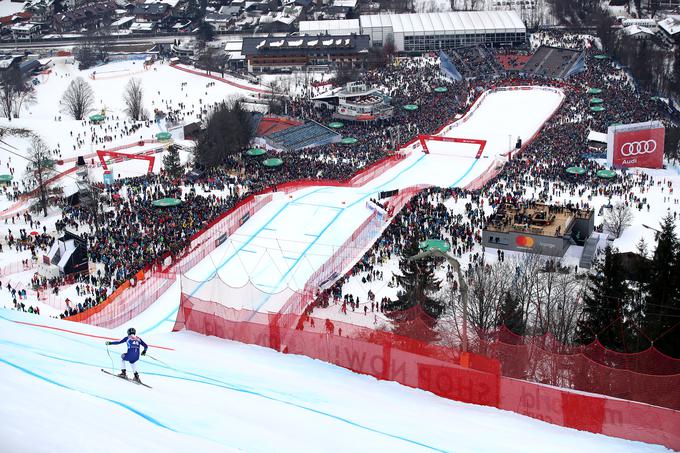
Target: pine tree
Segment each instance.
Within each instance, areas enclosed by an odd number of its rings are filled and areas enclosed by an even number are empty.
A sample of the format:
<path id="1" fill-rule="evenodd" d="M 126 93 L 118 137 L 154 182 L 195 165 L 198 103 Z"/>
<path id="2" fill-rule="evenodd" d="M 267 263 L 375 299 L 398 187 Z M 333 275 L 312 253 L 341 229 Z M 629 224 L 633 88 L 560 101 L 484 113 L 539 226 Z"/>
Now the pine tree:
<path id="1" fill-rule="evenodd" d="M 444 311 L 444 300 L 432 297 L 433 293 L 439 290 L 441 282 L 435 278 L 434 272 L 436 264 L 434 258 L 427 258 L 416 260 L 409 260 L 409 258 L 419 253 L 419 238 L 415 236 L 408 240 L 399 262 L 400 274 L 394 274 L 400 288 L 396 299 L 385 306 L 388 316 L 395 322 L 395 332 L 402 335 L 427 341 L 433 341 L 436 336 L 433 330 L 436 321 Z"/>
<path id="2" fill-rule="evenodd" d="M 164 169 L 167 174 L 173 178 L 178 178 L 183 175 L 183 171 L 181 163 L 177 145 L 169 145 L 167 154 L 163 158 L 163 163 Z"/>
<path id="3" fill-rule="evenodd" d="M 526 326 L 521 305 L 518 299 L 509 291 L 507 291 L 501 307 L 498 326 L 505 326 L 510 331 L 518 335 L 524 335 Z"/>
<path id="4" fill-rule="evenodd" d="M 608 246 L 605 250 L 604 259 L 599 260 L 595 267 L 594 273 L 589 276 L 589 285 L 583 300 L 584 306 L 582 317 L 577 324 L 576 341 L 581 344 L 589 344 L 598 339 L 602 345 L 610 349 L 621 351 L 626 349 L 626 339 L 629 335 L 625 314 L 627 309 L 626 305 L 630 295 L 630 290 L 623 276 L 623 268 L 618 253 Z"/>
<path id="5" fill-rule="evenodd" d="M 673 331 L 668 331 L 680 320 L 677 316 L 680 312 L 680 264 L 680 243 L 675 232 L 675 221 L 670 213 L 662 221 L 659 233 L 657 235 L 657 244 L 651 263 L 645 310 L 645 331 L 650 338 L 655 341 L 654 345 L 663 352 L 674 357 L 680 357 L 680 327 L 676 326 Z"/>

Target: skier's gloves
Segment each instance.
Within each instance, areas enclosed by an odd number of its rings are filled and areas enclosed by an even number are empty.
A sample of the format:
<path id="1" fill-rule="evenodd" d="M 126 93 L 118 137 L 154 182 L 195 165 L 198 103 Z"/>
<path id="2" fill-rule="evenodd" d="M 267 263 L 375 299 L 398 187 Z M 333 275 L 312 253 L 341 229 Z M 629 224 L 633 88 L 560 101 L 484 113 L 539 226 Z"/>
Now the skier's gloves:
<path id="1" fill-rule="evenodd" d="M 111 345 L 111 341 L 106 341 L 105 344 L 107 345 Z"/>
<path id="2" fill-rule="evenodd" d="M 146 350 L 143 350 L 141 354 L 143 356 L 147 355 L 146 354 Z"/>

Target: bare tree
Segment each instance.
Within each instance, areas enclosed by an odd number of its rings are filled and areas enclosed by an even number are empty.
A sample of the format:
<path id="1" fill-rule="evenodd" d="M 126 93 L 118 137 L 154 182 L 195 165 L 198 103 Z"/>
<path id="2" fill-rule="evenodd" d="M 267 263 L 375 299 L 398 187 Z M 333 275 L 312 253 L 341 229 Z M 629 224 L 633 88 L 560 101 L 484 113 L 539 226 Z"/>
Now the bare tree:
<path id="1" fill-rule="evenodd" d="M 131 78 L 127 84 L 123 95 L 123 99 L 126 106 L 126 111 L 130 118 L 135 121 L 144 120 L 143 97 L 143 87 L 139 78 Z"/>
<path id="2" fill-rule="evenodd" d="M 54 166 L 54 162 L 51 158 L 49 150 L 44 142 L 38 137 L 34 135 L 28 153 L 29 164 L 25 178 L 32 191 L 28 193 L 36 200 L 36 210 L 42 211 L 44 216 L 47 217 L 47 209 L 49 205 L 49 180 L 55 173 Z"/>
<path id="3" fill-rule="evenodd" d="M 18 118 L 23 104 L 29 102 L 33 102 L 35 99 L 34 91 L 20 71 L 17 67 L 12 66 L 2 73 L 0 80 L 0 109 L 3 115 L 7 117 L 10 121 L 14 117 Z"/>
<path id="4" fill-rule="evenodd" d="M 94 93 L 90 85 L 81 76 L 70 82 L 68 87 L 61 97 L 61 109 L 76 120 L 82 120 L 89 112 L 93 110 L 94 98 Z"/>
<path id="5" fill-rule="evenodd" d="M 603 223 L 604 229 L 615 235 L 618 239 L 625 229 L 630 226 L 633 219 L 633 214 L 631 208 L 624 203 L 620 202 L 609 209 L 607 213 L 605 214 Z"/>

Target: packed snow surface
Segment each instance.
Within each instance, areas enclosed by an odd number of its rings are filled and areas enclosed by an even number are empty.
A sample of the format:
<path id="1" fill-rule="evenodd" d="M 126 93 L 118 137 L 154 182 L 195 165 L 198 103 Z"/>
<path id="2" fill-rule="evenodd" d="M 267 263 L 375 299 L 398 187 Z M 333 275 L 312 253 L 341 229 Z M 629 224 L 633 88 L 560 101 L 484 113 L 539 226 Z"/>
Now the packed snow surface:
<path id="1" fill-rule="evenodd" d="M 10 453 L 67 453 L 88 451 L 145 453 L 190 451 L 305 452 L 406 452 L 435 451 L 458 452 L 641 452 L 666 451 L 661 447 L 562 428 L 505 411 L 446 400 L 426 392 L 375 379 L 305 357 L 280 354 L 272 350 L 188 333 L 158 333 L 143 336 L 156 360 L 144 356 L 138 364 L 144 381 L 154 389 L 148 389 L 99 372 L 100 368 L 118 367 L 121 346 L 109 346 L 111 360 L 103 341 L 121 337 L 125 329 L 115 331 L 0 309 L 0 406 L 2 451 Z"/>

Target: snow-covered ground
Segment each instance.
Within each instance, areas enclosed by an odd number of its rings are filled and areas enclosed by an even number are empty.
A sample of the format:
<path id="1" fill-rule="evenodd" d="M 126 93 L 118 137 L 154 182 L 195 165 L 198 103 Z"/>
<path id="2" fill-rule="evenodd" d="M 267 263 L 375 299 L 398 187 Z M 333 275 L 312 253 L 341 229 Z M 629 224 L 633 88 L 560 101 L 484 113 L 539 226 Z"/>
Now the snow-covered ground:
<path id="1" fill-rule="evenodd" d="M 9 0 L 0 0 L 0 17 L 10 16 L 19 12 L 23 10 L 24 2 L 13 2 Z"/>
<path id="2" fill-rule="evenodd" d="M 501 452 L 666 452 L 662 447 L 563 428 L 530 418 L 492 408 L 459 403 L 390 382 L 381 381 L 306 357 L 280 354 L 272 350 L 183 332 L 146 334 L 143 339 L 152 346 L 148 353 L 156 359 L 142 358 L 139 367 L 143 380 L 154 388 L 149 389 L 103 374 L 98 368 L 119 367 L 120 346 L 109 347 L 110 360 L 104 340 L 122 337 L 122 330 L 114 331 L 0 309 L 0 392 L 2 396 L 0 434 L 3 452 L 56 453 L 82 451 L 153 453 L 186 451 L 217 452 L 245 451 L 250 452 L 370 452 Z"/>
<path id="3" fill-rule="evenodd" d="M 493 92 L 479 101 L 468 118 L 457 122 L 443 135 L 451 137 L 486 141 L 481 158 L 475 158 L 478 148 L 465 143 L 445 143 L 430 141 L 427 145 L 433 152 L 428 155 L 418 148 L 392 168 L 361 187 L 355 188 L 322 186 L 305 188 L 288 195 L 280 193 L 199 264 L 186 273 L 186 277 L 200 283 L 190 290 L 190 295 L 215 301 L 214 285 L 204 283 L 216 276 L 232 288 L 240 288 L 250 284 L 259 290 L 237 297 L 220 297 L 220 302 L 232 307 L 263 311 L 278 312 L 285 297 L 271 297 L 287 288 L 298 290 L 302 288 L 311 274 L 327 260 L 363 222 L 372 212 L 366 203 L 381 191 L 404 188 L 422 184 L 450 187 L 464 187 L 496 162 L 496 158 L 512 149 L 516 136 L 528 141 L 560 104 L 564 95 L 558 90 L 529 89 Z"/>

